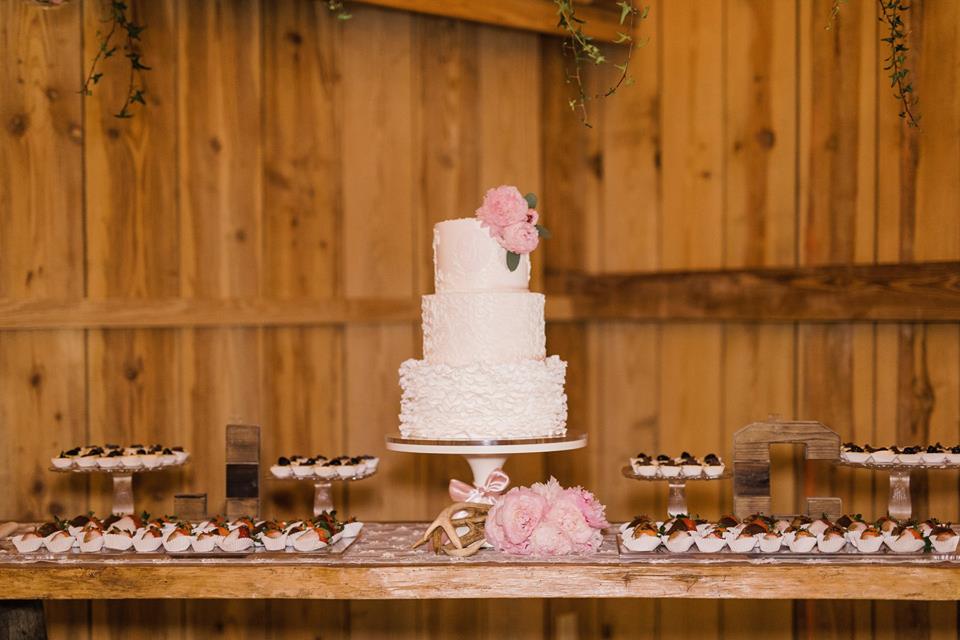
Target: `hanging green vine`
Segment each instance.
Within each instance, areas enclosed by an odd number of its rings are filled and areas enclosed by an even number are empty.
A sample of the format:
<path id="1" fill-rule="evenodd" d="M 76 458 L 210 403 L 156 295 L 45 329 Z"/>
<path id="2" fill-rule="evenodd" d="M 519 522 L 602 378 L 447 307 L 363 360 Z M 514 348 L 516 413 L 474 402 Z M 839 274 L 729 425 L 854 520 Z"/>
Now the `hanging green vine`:
<path id="1" fill-rule="evenodd" d="M 918 101 L 909 78 L 910 71 L 906 66 L 906 54 L 909 50 L 906 44 L 906 32 L 902 14 L 910 8 L 901 0 L 877 0 L 881 15 L 879 19 L 887 27 L 888 35 L 880 40 L 888 45 L 889 54 L 885 59 L 884 70 L 889 72 L 890 85 L 894 90 L 894 95 L 901 105 L 899 117 L 907 122 L 909 126 L 919 128 L 919 115 L 915 114 L 913 109 Z"/>
<path id="2" fill-rule="evenodd" d="M 889 53 L 885 59 L 884 70 L 889 72 L 889 77 L 895 98 L 900 102 L 901 109 L 898 115 L 910 126 L 919 128 L 920 116 L 913 111 L 918 101 L 909 77 L 910 72 L 906 65 L 906 53 L 910 50 L 906 45 L 907 32 L 903 17 L 903 13 L 909 10 L 909 6 L 902 0 L 877 0 L 879 14 L 877 19 L 886 26 L 888 35 L 880 40 L 888 47 Z M 826 29 L 830 30 L 835 26 L 842 4 L 846 4 L 849 0 L 834 0 L 831 9 Z"/>
<path id="3" fill-rule="evenodd" d="M 839 15 L 841 5 L 846 4 L 849 0 L 833 0 L 827 24 L 825 28 L 828 31 L 832 30 L 834 26 Z"/>
<path id="4" fill-rule="evenodd" d="M 336 14 L 336 17 L 341 20 L 348 20 L 353 16 L 348 12 L 346 11 L 343 0 L 325 0 L 325 1 L 330 12 Z"/>
<path id="5" fill-rule="evenodd" d="M 111 0 L 109 4 L 109 15 L 102 21 L 110 24 L 110 29 L 106 33 L 98 29 L 97 34 L 99 46 L 81 90 L 82 95 L 91 96 L 94 88 L 105 74 L 99 70 L 101 63 L 120 52 L 129 60 L 129 73 L 126 97 L 119 110 L 113 116 L 117 118 L 132 118 L 131 108 L 135 104 L 146 105 L 144 97 L 146 92 L 142 82 L 142 73 L 151 69 L 144 64 L 138 46 L 141 34 L 146 27 L 131 20 L 128 15 L 129 8 L 123 1 Z"/>
<path id="6" fill-rule="evenodd" d="M 602 51 L 595 43 L 593 38 L 584 32 L 585 21 L 576 15 L 575 0 L 554 0 L 559 20 L 558 27 L 566 33 L 563 45 L 563 52 L 571 61 L 566 70 L 566 83 L 574 85 L 576 94 L 568 102 L 571 109 L 578 112 L 581 121 L 585 126 L 590 127 L 587 105 L 589 101 L 609 97 L 615 94 L 620 87 L 633 84 L 633 79 L 629 73 L 629 67 L 635 46 L 645 46 L 646 40 L 637 42 L 631 34 L 635 33 L 636 22 L 646 19 L 650 7 L 638 8 L 629 1 L 624 0 L 617 3 L 621 11 L 619 22 L 625 29 L 618 34 L 614 44 L 626 44 L 626 53 L 621 63 L 610 63 Z M 583 68 L 585 64 L 591 64 L 596 67 L 609 63 L 619 71 L 616 80 L 600 93 L 590 94 L 584 85 Z"/>

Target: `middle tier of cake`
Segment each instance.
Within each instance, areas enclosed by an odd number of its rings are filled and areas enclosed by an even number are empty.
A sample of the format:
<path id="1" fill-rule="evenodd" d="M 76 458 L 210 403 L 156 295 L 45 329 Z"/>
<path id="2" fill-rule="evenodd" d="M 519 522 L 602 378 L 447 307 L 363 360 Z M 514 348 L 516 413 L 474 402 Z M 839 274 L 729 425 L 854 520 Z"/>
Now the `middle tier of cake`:
<path id="1" fill-rule="evenodd" d="M 541 360 L 545 359 L 544 296 L 538 293 L 524 292 L 471 292 L 467 293 L 444 293 L 422 296 L 422 306 L 424 359 L 431 364 L 443 364 L 455 366 L 520 362 L 526 360 Z"/>
<path id="2" fill-rule="evenodd" d="M 498 364 L 478 363 L 462 366 L 432 363 L 422 360 L 407 360 L 400 367 L 401 400 L 400 431 L 404 437 L 411 438 L 477 440 L 564 436 L 567 416 L 567 399 L 564 389 L 566 363 L 556 356 L 546 358 Z"/>

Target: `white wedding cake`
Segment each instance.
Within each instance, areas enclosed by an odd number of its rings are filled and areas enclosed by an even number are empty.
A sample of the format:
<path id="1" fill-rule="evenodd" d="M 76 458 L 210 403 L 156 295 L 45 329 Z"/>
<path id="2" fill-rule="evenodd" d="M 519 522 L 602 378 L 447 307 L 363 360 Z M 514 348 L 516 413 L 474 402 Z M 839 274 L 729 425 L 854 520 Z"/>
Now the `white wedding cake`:
<path id="1" fill-rule="evenodd" d="M 433 243 L 436 293 L 422 297 L 423 360 L 409 359 L 400 366 L 401 401 L 400 428 L 403 437 L 433 439 L 463 439 L 467 440 L 546 437 L 566 434 L 567 400 L 564 390 L 566 363 L 557 356 L 545 356 L 544 295 L 528 291 L 530 268 L 529 254 L 522 255 L 514 271 L 507 268 L 507 252 L 474 217 L 441 222 L 434 227 Z"/>

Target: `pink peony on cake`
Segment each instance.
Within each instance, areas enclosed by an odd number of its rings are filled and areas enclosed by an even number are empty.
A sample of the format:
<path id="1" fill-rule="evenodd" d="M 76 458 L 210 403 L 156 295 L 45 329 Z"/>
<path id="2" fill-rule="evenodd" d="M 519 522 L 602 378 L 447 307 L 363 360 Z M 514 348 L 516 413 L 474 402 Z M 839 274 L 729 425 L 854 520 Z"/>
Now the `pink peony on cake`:
<path id="1" fill-rule="evenodd" d="M 531 252 L 537 243 L 537 214 L 515 187 L 500 187 L 489 191 L 476 217 L 444 221 L 434 227 L 433 243 L 436 293 L 422 298 L 423 360 L 406 360 L 400 367 L 401 400 L 400 429 L 403 436 L 412 438 L 473 440 L 562 436 L 566 432 L 567 400 L 564 390 L 566 363 L 558 357 L 545 355 L 544 295 L 528 291 Z"/>

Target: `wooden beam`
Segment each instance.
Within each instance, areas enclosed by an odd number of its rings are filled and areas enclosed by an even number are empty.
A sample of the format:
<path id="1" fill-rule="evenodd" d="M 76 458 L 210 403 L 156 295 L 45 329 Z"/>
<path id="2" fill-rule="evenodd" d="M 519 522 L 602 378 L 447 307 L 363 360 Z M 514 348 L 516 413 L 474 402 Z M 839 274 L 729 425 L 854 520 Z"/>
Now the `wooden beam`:
<path id="1" fill-rule="evenodd" d="M 776 269 L 664 272 L 649 274 L 590 275 L 570 273 L 547 273 L 547 290 L 567 296 L 558 300 L 564 319 L 754 321 L 767 322 L 790 321 L 960 321 L 960 262 L 929 262 L 922 263 L 847 265 Z"/>
<path id="2" fill-rule="evenodd" d="M 547 319 L 553 322 L 601 320 L 794 322 L 907 321 L 960 321 L 960 262 L 807 267 L 796 269 L 770 269 L 599 275 L 563 272 L 547 274 Z M 239 299 L 156 299 L 56 300 L 0 299 L 0 330 L 72 328 L 116 328 L 294 326 L 420 322 L 420 297 L 409 298 L 304 300 Z"/>
<path id="3" fill-rule="evenodd" d="M 734 561 L 713 564 L 690 562 L 593 563 L 580 561 L 547 563 L 518 559 L 512 562 L 482 562 L 404 565 L 298 558 L 294 554 L 291 560 L 282 564 L 244 559 L 192 561 L 184 558 L 166 562 L 0 564 L 1 598 L 26 599 L 168 599 L 274 598 L 318 599 L 595 598 L 847 599 L 960 600 L 960 565 L 950 562 L 931 564 L 849 562 L 838 564 L 793 562 L 765 563 Z"/>
<path id="4" fill-rule="evenodd" d="M 356 0 L 362 3 L 382 7 L 483 23 L 503 27 L 532 31 L 557 36 L 563 35 L 557 26 L 558 20 L 555 3 L 549 0 Z M 576 8 L 577 16 L 586 21 L 584 31 L 596 41 L 612 42 L 618 38 L 618 31 L 626 30 L 619 23 L 619 9 L 611 2 L 608 7 L 592 6 L 580 2 Z"/>
<path id="5" fill-rule="evenodd" d="M 321 325 L 355 323 L 413 322 L 420 319 L 420 300 L 413 298 L 386 299 L 322 300 L 212 299 L 167 298 L 162 299 L 50 300 L 0 300 L 0 329 L 99 328 L 133 328 Z"/>

